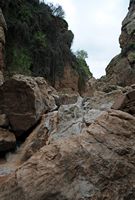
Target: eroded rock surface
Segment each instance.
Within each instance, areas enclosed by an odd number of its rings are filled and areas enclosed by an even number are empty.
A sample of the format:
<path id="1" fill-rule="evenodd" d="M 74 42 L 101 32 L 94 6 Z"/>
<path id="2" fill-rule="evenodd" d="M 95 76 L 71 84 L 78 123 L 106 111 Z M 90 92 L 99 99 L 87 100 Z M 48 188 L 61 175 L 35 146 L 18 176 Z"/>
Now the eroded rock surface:
<path id="1" fill-rule="evenodd" d="M 94 200 L 105 199 L 111 200 L 122 199 L 128 199 L 132 200 L 135 199 L 135 192 L 134 188 L 135 182 L 135 164 L 134 160 L 135 148 L 134 150 L 135 142 L 135 117 L 121 111 L 115 111 L 111 110 L 106 112 L 95 121 L 92 125 L 88 127 L 87 131 L 79 135 L 65 139 L 58 140 L 52 144 L 45 146 L 36 154 L 16 170 L 16 172 L 6 180 L 0 181 L 0 199 L 5 200 L 12 200 L 10 199 L 18 200 L 18 198 L 21 200 L 39 200 L 43 199 L 50 200 L 78 200 L 82 199 L 86 200 L 90 199 Z"/>

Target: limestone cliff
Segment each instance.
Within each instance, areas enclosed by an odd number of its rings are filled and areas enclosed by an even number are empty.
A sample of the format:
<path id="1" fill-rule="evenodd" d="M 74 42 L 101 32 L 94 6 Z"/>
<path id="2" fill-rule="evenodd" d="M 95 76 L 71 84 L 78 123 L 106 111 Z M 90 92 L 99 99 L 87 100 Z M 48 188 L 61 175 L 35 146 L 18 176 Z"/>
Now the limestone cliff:
<path id="1" fill-rule="evenodd" d="M 121 53 L 119 55 L 112 59 L 112 60 L 109 64 L 106 69 L 106 80 L 108 83 L 109 84 L 114 84 L 122 86 L 130 85 L 135 83 L 135 1 L 133 0 L 130 1 L 129 11 L 127 15 L 123 21 L 122 24 L 121 34 L 119 40 L 121 49 Z"/>

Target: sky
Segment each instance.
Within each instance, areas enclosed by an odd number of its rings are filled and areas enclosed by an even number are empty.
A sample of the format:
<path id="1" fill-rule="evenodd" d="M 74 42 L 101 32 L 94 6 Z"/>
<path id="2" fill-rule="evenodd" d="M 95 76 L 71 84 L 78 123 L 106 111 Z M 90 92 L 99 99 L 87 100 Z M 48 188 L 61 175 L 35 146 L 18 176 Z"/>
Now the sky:
<path id="1" fill-rule="evenodd" d="M 45 3 L 53 3 L 54 5 L 58 4 L 62 6 L 65 13 L 65 18 L 69 25 L 69 29 L 74 33 L 74 39 L 72 47 L 73 52 L 76 52 L 78 50 L 84 50 L 88 53 L 88 57 L 87 62 L 90 68 L 90 71 L 93 73 L 94 77 L 99 78 L 103 75 L 105 75 L 105 69 L 113 57 L 120 53 L 119 43 L 118 41 L 121 30 L 121 25 L 122 21 L 126 15 L 128 10 L 129 0 L 45 0 Z"/>

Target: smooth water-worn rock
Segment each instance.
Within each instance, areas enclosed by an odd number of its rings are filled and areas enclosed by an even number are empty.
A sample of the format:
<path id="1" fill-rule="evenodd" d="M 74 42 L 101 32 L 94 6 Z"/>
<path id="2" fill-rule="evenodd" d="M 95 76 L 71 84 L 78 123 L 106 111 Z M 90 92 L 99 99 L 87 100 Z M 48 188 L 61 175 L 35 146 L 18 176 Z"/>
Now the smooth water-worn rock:
<path id="1" fill-rule="evenodd" d="M 57 119 L 58 117 L 57 128 L 56 127 L 55 131 L 51 132 L 50 137 L 49 135 L 48 141 L 51 143 L 55 141 L 56 140 L 63 138 L 67 138 L 71 136 L 80 134 L 86 127 L 86 126 L 91 124 L 100 114 L 101 116 L 102 111 L 98 110 L 90 109 L 92 110 L 87 110 L 86 107 L 83 107 L 83 98 L 79 97 L 76 103 L 74 104 L 65 105 L 61 105 L 59 109 L 58 110 Z"/>
<path id="2" fill-rule="evenodd" d="M 85 132 L 76 136 L 64 139 L 58 140 L 52 144 L 45 146 L 37 153 L 21 166 L 7 179 L 0 182 L 0 199 L 5 200 L 29 200 L 27 199 L 36 200 L 78 200 L 82 199 L 87 200 L 89 199 L 94 200 L 104 199 L 111 200 L 121 199 L 126 200 L 126 199 L 135 200 L 135 192 L 134 188 L 135 182 L 135 148 L 134 150 L 135 142 L 135 117 L 124 112 L 111 110 L 106 112 L 95 121 L 92 125 L 88 127 L 87 132 Z"/>
<path id="3" fill-rule="evenodd" d="M 96 119 L 97 118 L 104 112 L 102 110 L 90 109 L 92 110 L 87 110 L 89 111 L 85 113 L 84 117 L 84 121 L 87 126 L 93 123 Z"/>
<path id="4" fill-rule="evenodd" d="M 74 135 L 79 135 L 82 131 L 86 129 L 86 127 L 93 123 L 96 119 L 96 118 L 100 116 L 103 112 L 102 110 L 98 110 L 92 109 L 91 110 L 84 108 L 82 103 L 83 99 L 79 96 L 77 103 L 73 104 L 65 105 L 61 105 L 58 111 L 50 112 L 42 116 L 42 119 L 38 126 L 36 127 L 28 137 L 24 143 L 19 149 L 16 154 L 19 154 L 20 160 L 20 162 L 24 162 L 28 159 L 42 147 L 55 141 L 64 138 L 68 138 Z"/>
<path id="5" fill-rule="evenodd" d="M 28 130 L 36 124 L 41 117 L 42 114 L 47 111 L 52 110 L 56 108 L 55 101 L 52 95 L 50 94 L 52 90 L 51 89 L 43 78 L 34 78 L 21 75 L 16 75 L 11 79 L 5 82 L 0 88 L 0 92 L 1 96 L 0 101 L 0 109 L 2 113 L 6 114 L 9 120 L 12 130 L 16 132 L 16 135 L 19 135 L 23 133 Z"/>
<path id="6" fill-rule="evenodd" d="M 66 105 L 61 105 L 58 111 L 58 123 L 57 132 L 55 132 L 50 136 L 49 140 L 53 140 L 58 139 L 64 137 L 68 137 L 72 135 L 75 135 L 81 133 L 82 129 L 84 125 L 83 124 L 83 109 L 81 107 L 82 102 L 82 98 L 80 96 L 77 102 L 78 103 Z"/>
<path id="7" fill-rule="evenodd" d="M 5 129 L 0 128 L 0 152 L 2 152 L 9 151 L 15 148 L 16 146 L 16 140 L 15 135 L 11 132 Z"/>
<path id="8" fill-rule="evenodd" d="M 27 160 L 44 146 L 64 138 L 68 138 L 72 136 L 78 135 L 85 131 L 89 125 L 93 123 L 104 111 L 109 109 L 112 104 L 111 102 L 109 105 L 109 101 L 110 102 L 116 98 L 116 94 L 120 94 L 118 92 L 114 93 L 112 92 L 105 99 L 106 93 L 97 93 L 97 94 L 96 98 L 90 99 L 88 98 L 84 99 L 80 97 L 78 97 L 77 103 L 73 104 L 61 105 L 57 111 L 50 112 L 42 116 L 42 120 L 39 123 L 39 124 L 26 139 L 25 141 L 17 151 L 17 154 L 15 160 L 19 158 L 19 162 L 23 162 Z M 94 109 L 93 107 L 97 107 L 99 109 Z M 98 94 L 100 96 L 97 98 Z"/>

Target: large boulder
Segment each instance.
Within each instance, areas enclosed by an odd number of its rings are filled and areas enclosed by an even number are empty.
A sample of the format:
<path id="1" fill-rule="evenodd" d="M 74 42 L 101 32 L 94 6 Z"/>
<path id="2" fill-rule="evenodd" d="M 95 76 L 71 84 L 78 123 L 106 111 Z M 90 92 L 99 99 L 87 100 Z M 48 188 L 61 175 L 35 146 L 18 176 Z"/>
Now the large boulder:
<path id="1" fill-rule="evenodd" d="M 36 200 L 74 200 L 88 199 L 95 200 L 103 199 L 112 200 L 120 199 L 127 200 L 135 200 L 135 192 L 134 188 L 135 182 L 135 148 L 134 150 L 135 142 L 135 117 L 124 112 L 120 111 L 111 111 L 106 112 L 95 121 L 87 130 L 88 131 L 79 135 L 65 139 L 61 139 L 50 145 L 45 146 L 37 153 L 21 166 L 11 175 L 6 179 L 0 181 L 0 199 L 5 200 L 29 200 L 27 199 Z"/>
<path id="2" fill-rule="evenodd" d="M 3 152 L 11 150 L 15 148 L 16 146 L 16 140 L 15 135 L 11 132 L 5 129 L 0 128 L 0 152 Z"/>
<path id="3" fill-rule="evenodd" d="M 22 133 L 29 130 L 31 128 L 37 123 L 43 113 L 54 109 L 56 108 L 55 101 L 53 97 L 50 93 L 51 93 L 51 89 L 43 78 L 36 78 L 28 77 L 21 75 L 16 75 L 11 79 L 5 82 L 4 83 L 0 88 L 0 92 L 1 96 L 0 101 L 0 111 L 5 114 L 6 114 L 9 120 L 11 127 L 13 131 L 20 135 Z"/>

